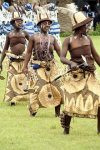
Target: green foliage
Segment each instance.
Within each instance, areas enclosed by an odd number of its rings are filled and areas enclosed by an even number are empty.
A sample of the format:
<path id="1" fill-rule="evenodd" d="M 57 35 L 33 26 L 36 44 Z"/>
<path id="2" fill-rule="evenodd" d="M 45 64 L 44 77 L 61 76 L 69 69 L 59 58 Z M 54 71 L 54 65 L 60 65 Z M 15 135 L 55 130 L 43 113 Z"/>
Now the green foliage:
<path id="1" fill-rule="evenodd" d="M 39 110 L 36 116 L 37 117 L 30 117 L 28 113 L 28 108 L 27 110 L 26 104 L 14 106 L 11 107 L 2 102 L 1 104 L 0 102 L 0 130 L 1 128 L 0 135 L 0 150 L 68 150 L 99 150 L 100 148 L 100 137 L 96 132 L 96 120 L 92 119 L 84 119 L 76 118 L 72 119 L 71 126 L 71 130 L 70 135 L 63 135 L 63 130 L 61 127 L 60 122 L 60 118 L 55 118 L 54 113 L 54 108 L 42 109 Z"/>
<path id="2" fill-rule="evenodd" d="M 98 24 L 96 28 L 96 31 L 89 31 L 89 35 L 98 36 L 100 36 L 100 24 Z"/>
<path id="3" fill-rule="evenodd" d="M 91 36 L 100 36 L 100 24 L 98 24 L 96 28 L 96 31 L 94 31 L 90 30 L 88 34 Z M 71 35 L 73 33 L 71 32 L 61 32 L 60 36 L 63 37 L 67 37 Z"/>
<path id="4" fill-rule="evenodd" d="M 61 32 L 60 36 L 63 37 L 67 37 L 71 35 L 73 33 L 69 32 Z"/>

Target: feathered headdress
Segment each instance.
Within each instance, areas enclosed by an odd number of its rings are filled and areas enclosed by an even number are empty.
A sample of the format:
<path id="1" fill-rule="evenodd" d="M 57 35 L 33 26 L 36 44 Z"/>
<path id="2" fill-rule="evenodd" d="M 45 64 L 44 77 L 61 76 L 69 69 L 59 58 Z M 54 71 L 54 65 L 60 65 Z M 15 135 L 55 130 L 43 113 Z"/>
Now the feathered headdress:
<path id="1" fill-rule="evenodd" d="M 49 17 L 46 11 L 47 10 L 45 10 L 41 7 L 40 6 L 38 13 L 38 20 L 37 25 L 39 26 L 42 22 L 46 21 L 50 21 L 52 25 L 52 21 Z"/>

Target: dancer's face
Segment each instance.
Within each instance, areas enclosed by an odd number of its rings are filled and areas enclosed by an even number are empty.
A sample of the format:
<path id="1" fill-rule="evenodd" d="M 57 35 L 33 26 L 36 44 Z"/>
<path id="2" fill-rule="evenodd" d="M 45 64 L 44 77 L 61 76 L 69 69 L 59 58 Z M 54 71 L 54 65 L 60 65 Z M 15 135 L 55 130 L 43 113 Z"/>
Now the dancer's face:
<path id="1" fill-rule="evenodd" d="M 86 34 L 86 25 L 84 25 L 82 26 L 77 29 L 78 33 L 85 34 Z"/>
<path id="2" fill-rule="evenodd" d="M 44 21 L 42 22 L 41 23 L 41 30 L 45 32 L 48 32 L 50 28 L 51 24 L 51 22 L 49 21 Z"/>
<path id="3" fill-rule="evenodd" d="M 23 21 L 20 19 L 16 20 L 15 21 L 15 25 L 17 28 L 21 28 L 22 26 Z"/>

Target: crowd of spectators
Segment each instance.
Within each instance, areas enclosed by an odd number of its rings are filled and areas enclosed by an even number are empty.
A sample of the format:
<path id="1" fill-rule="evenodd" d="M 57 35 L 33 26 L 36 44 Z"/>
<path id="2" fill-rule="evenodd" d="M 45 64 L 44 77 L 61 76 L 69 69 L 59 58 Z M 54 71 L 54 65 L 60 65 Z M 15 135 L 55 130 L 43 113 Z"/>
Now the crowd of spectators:
<path id="1" fill-rule="evenodd" d="M 36 34 L 34 33 L 39 32 L 39 27 L 38 29 L 37 23 L 39 19 L 40 14 L 41 12 L 44 16 L 45 11 L 46 11 L 49 17 L 53 22 L 49 32 L 50 32 L 50 34 L 54 35 L 58 41 L 61 46 L 60 35 L 60 26 L 58 22 L 57 13 L 58 13 L 56 5 L 53 3 L 46 3 L 42 5 L 37 1 L 38 2 L 31 4 L 33 3 L 28 3 L 28 1 L 27 0 L 19 1 L 13 0 L 10 6 L 9 3 L 5 2 L 2 3 L 1 0 L 0 1 L 0 15 L 1 13 L 0 22 L 0 47 L 3 47 L 3 42 L 4 44 L 6 34 L 11 31 L 13 27 L 12 26 L 10 23 L 11 18 L 12 20 L 12 15 L 14 11 L 20 12 L 19 13 L 23 20 L 23 24 L 22 29 L 28 32 L 31 37 L 32 34 Z"/>

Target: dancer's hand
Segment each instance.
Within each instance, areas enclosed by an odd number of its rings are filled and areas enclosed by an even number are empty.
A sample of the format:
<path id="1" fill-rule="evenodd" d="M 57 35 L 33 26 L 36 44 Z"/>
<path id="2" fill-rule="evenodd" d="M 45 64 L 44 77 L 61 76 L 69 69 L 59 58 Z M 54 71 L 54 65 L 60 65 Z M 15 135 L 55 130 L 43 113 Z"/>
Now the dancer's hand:
<path id="1" fill-rule="evenodd" d="M 78 68 L 78 67 L 77 63 L 76 63 L 72 61 L 71 61 L 70 65 L 70 69 L 73 70 L 79 69 Z"/>
<path id="2" fill-rule="evenodd" d="M 28 74 L 28 68 L 23 68 L 22 72 L 26 75 Z"/>

